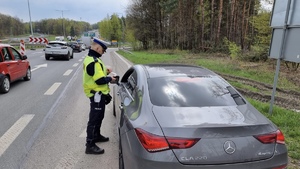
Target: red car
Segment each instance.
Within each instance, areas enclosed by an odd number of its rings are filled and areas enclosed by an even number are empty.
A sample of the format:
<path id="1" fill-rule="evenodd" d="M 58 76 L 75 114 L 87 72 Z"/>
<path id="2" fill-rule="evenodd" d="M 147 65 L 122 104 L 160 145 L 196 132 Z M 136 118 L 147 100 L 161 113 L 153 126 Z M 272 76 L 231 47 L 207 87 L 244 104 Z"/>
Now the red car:
<path id="1" fill-rule="evenodd" d="M 25 79 L 23 80 L 27 81 L 31 79 L 31 69 L 29 61 L 27 60 L 27 56 L 25 55 L 22 56 L 16 49 L 11 46 L 7 44 L 1 44 L 0 42 L 0 93 L 5 93 L 9 92 L 10 88 L 10 84 L 15 81 L 21 79 Z"/>

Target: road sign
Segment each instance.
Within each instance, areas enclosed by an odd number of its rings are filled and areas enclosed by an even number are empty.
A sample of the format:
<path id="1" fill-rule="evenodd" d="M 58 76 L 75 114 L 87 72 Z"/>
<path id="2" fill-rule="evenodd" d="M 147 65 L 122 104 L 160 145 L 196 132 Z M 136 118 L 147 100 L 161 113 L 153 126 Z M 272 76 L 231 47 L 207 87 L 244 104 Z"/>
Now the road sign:
<path id="1" fill-rule="evenodd" d="M 281 61 L 282 60 L 293 62 L 300 63 L 300 51 L 298 46 L 300 37 L 300 11 L 299 13 L 300 5 L 300 0 L 274 0 L 274 4 L 273 7 L 271 20 L 270 25 L 273 29 L 272 37 L 270 47 L 269 54 L 270 58 L 278 59 L 277 60 L 276 70 L 275 74 L 270 106 L 269 113 L 272 114 L 273 107 L 275 96 Z"/>
<path id="2" fill-rule="evenodd" d="M 47 38 L 43 38 L 33 37 L 29 37 L 29 42 L 38 43 L 44 43 L 48 44 L 48 42 Z"/>

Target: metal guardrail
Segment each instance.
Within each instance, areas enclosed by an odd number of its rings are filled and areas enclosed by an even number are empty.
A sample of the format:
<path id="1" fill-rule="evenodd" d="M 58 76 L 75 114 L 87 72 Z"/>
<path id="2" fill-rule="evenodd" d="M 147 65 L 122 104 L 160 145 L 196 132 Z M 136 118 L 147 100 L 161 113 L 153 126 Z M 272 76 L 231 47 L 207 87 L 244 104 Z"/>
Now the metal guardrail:
<path id="1" fill-rule="evenodd" d="M 46 44 L 37 44 L 29 43 L 25 43 L 25 48 L 28 49 L 44 48 L 46 47 Z M 19 49 L 20 45 L 20 43 L 10 43 L 10 45 L 18 49 Z"/>

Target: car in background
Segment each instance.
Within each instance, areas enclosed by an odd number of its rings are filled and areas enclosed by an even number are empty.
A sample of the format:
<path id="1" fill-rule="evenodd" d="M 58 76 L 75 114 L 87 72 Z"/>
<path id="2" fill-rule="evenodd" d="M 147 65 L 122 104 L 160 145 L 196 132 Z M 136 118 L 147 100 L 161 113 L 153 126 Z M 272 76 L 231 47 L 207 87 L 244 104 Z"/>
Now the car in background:
<path id="1" fill-rule="evenodd" d="M 0 93 L 8 93 L 10 89 L 10 84 L 20 79 L 24 79 L 25 81 L 29 81 L 31 78 L 31 67 L 26 55 L 21 55 L 15 48 L 10 45 L 6 44 L 0 44 Z"/>
<path id="2" fill-rule="evenodd" d="M 55 40 L 58 41 L 64 41 L 64 36 L 59 36 L 55 37 Z"/>
<path id="3" fill-rule="evenodd" d="M 81 46 L 78 42 L 74 41 L 70 41 L 69 43 L 71 47 L 73 50 L 74 51 L 81 52 L 82 50 Z"/>
<path id="4" fill-rule="evenodd" d="M 68 43 L 69 42 L 63 41 L 51 41 L 46 45 L 45 52 L 45 59 L 48 60 L 52 57 L 53 58 L 62 58 L 68 60 L 73 58 L 73 50 Z"/>
<path id="5" fill-rule="evenodd" d="M 166 64 L 152 64 L 147 65 L 134 65 L 126 71 L 118 85 L 113 85 L 113 112 L 117 120 L 119 140 L 119 169 L 154 169 L 158 168 L 171 169 L 189 169 L 193 168 L 202 169 L 254 169 L 270 168 L 282 169 L 287 167 L 288 161 L 288 154 L 284 136 L 280 129 L 253 106 L 231 85 L 224 79 L 212 71 L 202 67 L 188 65 Z"/>
<path id="6" fill-rule="evenodd" d="M 81 47 L 81 50 L 84 51 L 86 50 L 86 45 L 82 42 L 78 42 Z"/>

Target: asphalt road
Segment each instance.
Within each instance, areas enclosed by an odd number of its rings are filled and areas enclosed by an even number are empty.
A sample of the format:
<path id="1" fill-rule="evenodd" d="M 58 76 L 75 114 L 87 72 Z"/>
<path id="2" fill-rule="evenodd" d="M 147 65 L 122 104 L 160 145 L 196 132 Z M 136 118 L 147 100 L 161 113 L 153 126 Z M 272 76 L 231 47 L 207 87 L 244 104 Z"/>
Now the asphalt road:
<path id="1" fill-rule="evenodd" d="M 42 49 L 37 50 L 27 50 L 26 53 L 31 64 L 32 70 L 32 79 L 29 81 L 19 81 L 12 84 L 11 89 L 9 93 L 0 95 L 0 169 L 62 169 L 114 169 L 118 168 L 118 140 L 117 135 L 116 122 L 112 112 L 112 103 L 107 106 L 101 133 L 106 136 L 110 137 L 110 142 L 96 144 L 105 150 L 104 155 L 87 155 L 84 153 L 85 149 L 86 126 L 88 118 L 89 106 L 89 101 L 83 93 L 82 82 L 82 64 L 84 56 L 87 54 L 87 50 L 80 53 L 74 53 L 74 58 L 69 61 L 61 60 L 52 60 L 46 61 Z M 115 53 L 116 49 L 108 49 L 107 53 L 102 56 L 104 63 L 112 66 L 115 72 L 122 76 L 131 64 Z"/>

